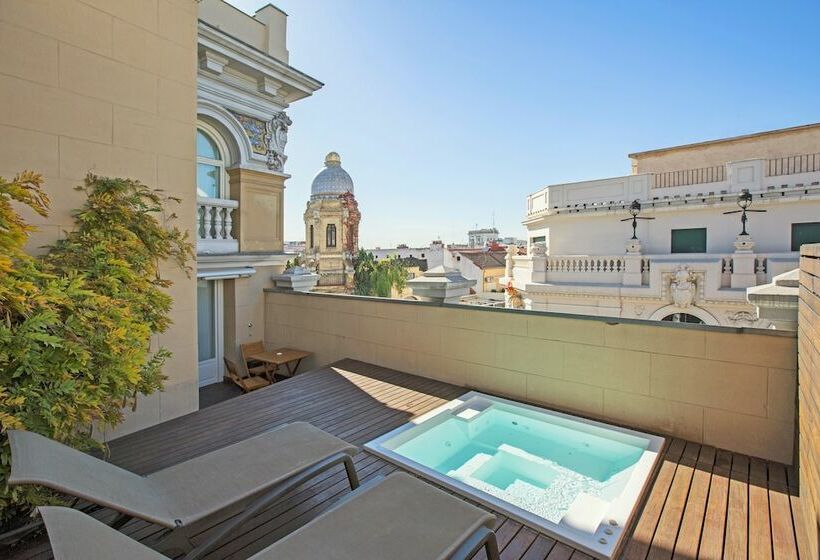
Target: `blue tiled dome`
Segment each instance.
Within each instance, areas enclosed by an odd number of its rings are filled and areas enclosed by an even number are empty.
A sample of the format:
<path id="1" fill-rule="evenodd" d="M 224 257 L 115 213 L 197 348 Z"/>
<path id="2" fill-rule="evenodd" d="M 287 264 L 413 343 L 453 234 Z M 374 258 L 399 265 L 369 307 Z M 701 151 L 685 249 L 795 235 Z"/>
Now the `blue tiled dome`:
<path id="1" fill-rule="evenodd" d="M 341 166 L 341 159 L 338 153 L 334 152 L 330 152 L 325 159 L 325 168 L 314 177 L 311 188 L 311 198 L 335 198 L 348 191 L 352 193 L 354 190 L 354 185 L 350 176 Z"/>

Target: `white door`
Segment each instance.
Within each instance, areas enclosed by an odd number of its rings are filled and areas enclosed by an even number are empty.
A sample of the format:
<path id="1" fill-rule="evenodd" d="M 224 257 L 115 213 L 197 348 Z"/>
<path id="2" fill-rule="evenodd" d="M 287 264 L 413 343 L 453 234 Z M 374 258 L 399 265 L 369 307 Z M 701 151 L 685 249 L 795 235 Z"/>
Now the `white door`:
<path id="1" fill-rule="evenodd" d="M 197 280 L 197 320 L 199 375 L 199 385 L 202 386 L 221 381 L 223 373 L 222 352 L 222 280 Z"/>

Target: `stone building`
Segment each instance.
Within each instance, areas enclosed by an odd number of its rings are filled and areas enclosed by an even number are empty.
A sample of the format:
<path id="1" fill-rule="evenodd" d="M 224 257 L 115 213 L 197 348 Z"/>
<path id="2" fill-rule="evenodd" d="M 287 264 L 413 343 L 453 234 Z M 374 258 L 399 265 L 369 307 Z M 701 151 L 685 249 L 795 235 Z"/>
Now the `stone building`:
<path id="1" fill-rule="evenodd" d="M 89 171 L 98 175 L 136 179 L 180 201 L 167 209 L 196 244 L 195 274 L 190 277 L 170 266 L 166 273 L 174 303 L 171 328 L 156 337 L 155 343 L 174 352 L 164 371 L 168 378 L 163 391 L 144 398 L 109 438 L 198 410 L 199 386 L 223 380 L 223 357 L 235 357 L 239 343 L 264 338 L 263 288 L 272 286 L 271 275 L 282 271 L 289 256 L 283 253 L 283 204 L 289 107 L 322 87 L 322 83 L 290 65 L 286 40 L 287 14 L 269 3 L 250 16 L 221 0 L 181 0 L 110 2 L 3 0 L 0 7 L 0 176 L 11 177 L 25 168 L 42 174 L 53 206 L 48 217 L 31 216 L 31 223 L 38 228 L 29 240 L 32 253 L 58 240 L 73 224 L 72 212 L 85 201 L 75 188 Z"/>
<path id="2" fill-rule="evenodd" d="M 353 287 L 353 259 L 358 249 L 358 233 L 361 216 L 354 194 L 354 183 L 349 174 L 342 168 L 339 153 L 329 152 L 325 159 L 325 167 L 314 177 L 311 187 L 311 196 L 304 214 L 306 243 L 305 255 L 310 267 L 318 273 L 320 277 L 316 291 L 335 292 L 349 292 Z"/>
<path id="3" fill-rule="evenodd" d="M 532 310 L 698 323 L 737 327 L 773 327 L 775 323 L 758 315 L 755 306 L 747 301 L 747 289 L 772 282 L 775 277 L 798 267 L 799 246 L 820 241 L 820 123 L 630 154 L 632 175 L 565 184 L 549 185 L 527 197 L 527 214 L 523 222 L 528 230 L 529 256 L 515 257 L 514 284 Z M 740 223 L 746 207 L 748 222 Z"/>

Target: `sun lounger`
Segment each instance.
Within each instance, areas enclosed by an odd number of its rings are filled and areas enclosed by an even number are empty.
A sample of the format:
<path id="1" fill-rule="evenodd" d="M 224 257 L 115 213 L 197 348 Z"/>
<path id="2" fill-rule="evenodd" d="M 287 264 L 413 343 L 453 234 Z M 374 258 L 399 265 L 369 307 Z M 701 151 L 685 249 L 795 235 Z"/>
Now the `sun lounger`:
<path id="1" fill-rule="evenodd" d="M 299 529 L 257 553 L 250 560 L 303 560 L 319 558 L 334 560 L 467 560 L 483 548 L 489 560 L 498 560 L 497 540 L 493 531 L 494 517 L 485 511 L 404 473 L 397 473 L 363 487 L 349 495 L 337 505 Z M 57 507 L 43 507 L 39 509 L 44 519 L 56 560 L 101 560 L 111 558 L 126 560 L 167 560 L 165 557 L 79 511 Z"/>
<path id="2" fill-rule="evenodd" d="M 352 458 L 355 447 L 305 422 L 295 422 L 145 476 L 141 476 L 31 432 L 8 431 L 12 455 L 12 467 L 8 485 L 27 484 L 40 485 L 117 511 L 120 515 L 111 526 L 118 528 L 132 518 L 139 518 L 166 527 L 153 545 L 160 550 L 188 552 L 187 558 L 198 558 L 228 536 L 245 521 L 297 486 L 336 465 L 344 464 L 351 488 L 359 486 Z M 195 548 L 190 538 L 205 521 L 218 522 L 233 514 L 232 519 Z"/>

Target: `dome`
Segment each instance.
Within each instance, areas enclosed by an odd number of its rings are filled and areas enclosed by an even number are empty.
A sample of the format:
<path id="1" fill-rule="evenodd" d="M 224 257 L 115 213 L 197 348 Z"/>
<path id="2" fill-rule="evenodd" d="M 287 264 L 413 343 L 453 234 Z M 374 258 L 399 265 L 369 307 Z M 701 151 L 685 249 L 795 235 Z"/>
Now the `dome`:
<path id="1" fill-rule="evenodd" d="M 350 176 L 341 166 L 341 159 L 338 153 L 334 152 L 329 152 L 325 159 L 325 168 L 320 171 L 314 178 L 311 187 L 311 198 L 335 198 L 344 193 L 354 191 L 354 185 Z"/>

